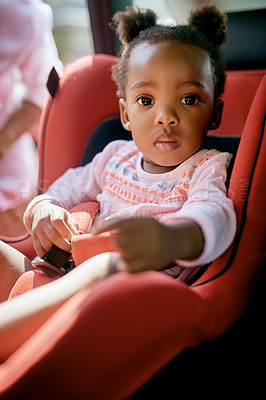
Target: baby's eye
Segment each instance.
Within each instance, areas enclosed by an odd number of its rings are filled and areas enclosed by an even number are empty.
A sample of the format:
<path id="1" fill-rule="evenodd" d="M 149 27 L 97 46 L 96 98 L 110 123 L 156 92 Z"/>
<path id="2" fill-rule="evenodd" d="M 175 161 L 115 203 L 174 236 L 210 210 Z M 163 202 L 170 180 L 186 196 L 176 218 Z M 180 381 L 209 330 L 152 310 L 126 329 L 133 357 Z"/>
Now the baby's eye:
<path id="1" fill-rule="evenodd" d="M 199 99 L 194 95 L 187 95 L 189 96 L 185 96 L 182 100 L 181 98 L 181 104 L 188 105 L 194 105 L 198 103 L 199 101 Z"/>
<path id="2" fill-rule="evenodd" d="M 154 102 L 150 97 L 146 96 L 142 96 L 137 99 L 137 103 L 143 106 L 149 106 L 153 104 L 154 104 Z"/>

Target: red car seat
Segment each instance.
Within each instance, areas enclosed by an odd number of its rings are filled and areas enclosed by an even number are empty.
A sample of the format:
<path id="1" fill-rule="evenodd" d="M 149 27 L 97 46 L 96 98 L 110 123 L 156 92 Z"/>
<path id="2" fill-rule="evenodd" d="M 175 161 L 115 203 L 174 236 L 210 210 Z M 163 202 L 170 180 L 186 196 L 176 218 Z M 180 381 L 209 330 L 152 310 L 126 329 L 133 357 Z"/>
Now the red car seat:
<path id="1" fill-rule="evenodd" d="M 223 121 L 218 131 L 208 137 L 208 141 L 236 151 L 241 136 L 227 193 L 234 201 L 238 219 L 238 231 L 232 247 L 208 267 L 190 286 L 175 281 L 156 272 L 148 272 L 134 275 L 118 274 L 94 285 L 93 293 L 83 291 L 72 298 L 31 338 L 0 367 L 0 399 L 26 398 L 42 400 L 52 396 L 58 399 L 102 399 L 196 397 L 200 395 L 206 399 L 231 397 L 238 398 L 248 394 L 250 398 L 265 398 L 265 392 L 256 391 L 257 377 L 252 374 L 256 363 L 246 364 L 257 359 L 248 356 L 256 349 L 261 353 L 265 349 L 261 318 L 262 303 L 265 280 L 266 243 L 265 212 L 266 189 L 263 183 L 266 159 L 265 126 L 266 81 L 265 70 L 259 70 L 249 63 L 250 70 L 240 71 L 241 66 L 234 64 L 235 71 L 228 71 L 228 79 L 224 96 L 225 106 Z M 67 168 L 85 162 L 109 140 L 110 125 L 119 129 L 118 110 L 114 84 L 110 78 L 110 67 L 116 59 L 110 56 L 84 57 L 66 68 L 59 82 L 55 73 L 50 78 L 51 97 L 43 113 L 39 142 L 40 154 L 39 188 L 41 193 Z M 10 243 L 32 258 L 34 254 L 30 238 L 9 238 Z M 238 48 L 248 40 L 238 41 L 245 29 L 236 34 Z M 104 120 L 105 130 L 98 126 Z M 265 11 L 258 13 L 261 21 Z M 234 47 L 232 53 L 235 58 L 237 53 Z M 264 62 L 257 68 L 266 68 Z M 257 24 L 251 28 L 255 33 Z"/>
<path id="2" fill-rule="evenodd" d="M 118 103 L 115 95 L 116 89 L 114 82 L 110 78 L 110 70 L 112 63 L 116 61 L 116 57 L 100 55 L 93 57 L 84 57 L 66 67 L 59 83 L 56 72 L 52 71 L 48 83 L 51 96 L 43 110 L 38 139 L 38 146 L 40 154 L 39 171 L 39 193 L 45 192 L 51 183 L 64 172 L 67 168 L 82 165 L 89 160 L 111 140 L 122 137 L 129 138 L 128 132 L 124 131 L 119 121 L 119 114 Z M 266 70 L 258 70 L 254 71 L 228 71 L 228 76 L 224 98 L 225 104 L 222 122 L 218 130 L 212 132 L 208 139 L 209 146 L 215 145 L 219 147 L 228 149 L 235 153 L 255 94 Z M 20 251 L 31 259 L 36 255 L 30 234 L 19 237 L 8 237 L 0 236 L 0 240 L 4 241 Z M 245 96 L 239 96 L 239 92 L 245 87 Z M 102 128 L 102 121 L 106 121 L 106 128 Z M 108 133 L 110 128 L 113 132 L 111 138 Z M 231 140 L 225 141 L 225 137 L 231 136 Z M 99 125 L 101 125 L 100 134 L 102 139 L 99 139 Z M 210 137 L 217 136 L 214 143 Z M 89 148 L 84 152 L 86 144 Z M 53 99 L 56 92 L 56 101 Z"/>
<path id="3" fill-rule="evenodd" d="M 58 399 L 126 399 L 147 382 L 168 363 L 185 349 L 213 339 L 227 330 L 244 312 L 265 266 L 265 210 L 266 192 L 263 183 L 266 159 L 265 128 L 266 78 L 261 75 L 245 126 L 237 153 L 228 191 L 235 204 L 238 220 L 238 230 L 236 238 L 231 247 L 205 271 L 193 285 L 189 286 L 152 271 L 134 275 L 119 274 L 95 284 L 93 295 L 83 291 L 72 298 L 31 338 L 0 367 L 0 392 L 2 397 L 11 399 L 21 397 L 45 399 L 52 395 Z M 44 191 L 67 167 L 78 165 L 89 134 L 102 120 L 119 115 L 114 85 L 110 78 L 110 67 L 116 58 L 98 55 L 85 57 L 67 67 L 54 94 L 49 101 L 43 114 L 40 148 L 41 159 L 40 174 L 40 190 Z M 239 93 L 244 88 L 239 80 Z"/>

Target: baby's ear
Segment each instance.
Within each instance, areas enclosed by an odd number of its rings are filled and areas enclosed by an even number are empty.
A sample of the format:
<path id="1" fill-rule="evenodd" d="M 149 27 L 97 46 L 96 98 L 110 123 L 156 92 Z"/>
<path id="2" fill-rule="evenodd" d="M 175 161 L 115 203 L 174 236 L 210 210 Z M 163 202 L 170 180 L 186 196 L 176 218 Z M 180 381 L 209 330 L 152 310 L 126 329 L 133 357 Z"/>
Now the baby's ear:
<path id="1" fill-rule="evenodd" d="M 126 101 L 124 98 L 120 98 L 119 100 L 120 118 L 122 124 L 125 130 L 126 129 L 127 131 L 131 131 L 129 117 L 128 119 L 127 106 Z"/>
<path id="2" fill-rule="evenodd" d="M 223 112 L 224 104 L 223 100 L 219 99 L 215 101 L 213 112 L 209 125 L 209 129 L 212 130 L 217 130 L 221 123 L 222 117 Z"/>

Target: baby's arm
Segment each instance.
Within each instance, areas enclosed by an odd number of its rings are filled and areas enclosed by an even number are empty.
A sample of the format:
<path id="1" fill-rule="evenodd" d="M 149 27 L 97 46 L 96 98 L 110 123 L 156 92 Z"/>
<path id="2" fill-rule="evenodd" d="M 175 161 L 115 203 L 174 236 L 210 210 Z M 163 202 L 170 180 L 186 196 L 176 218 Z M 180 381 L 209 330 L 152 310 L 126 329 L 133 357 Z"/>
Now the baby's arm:
<path id="1" fill-rule="evenodd" d="M 78 228 L 70 213 L 66 210 L 58 205 L 51 199 L 45 199 L 36 203 L 26 214 L 25 219 L 26 224 L 32 235 L 34 247 L 38 255 L 42 257 L 47 250 L 54 244 L 63 250 L 70 251 L 71 247 L 71 237 L 79 233 Z"/>
<path id="2" fill-rule="evenodd" d="M 18 278 L 25 272 L 32 269 L 31 263 L 29 259 L 24 255 L 12 247 L 0 240 L 0 303 L 8 299 L 11 290 Z"/>
<path id="3" fill-rule="evenodd" d="M 74 295 L 93 282 L 104 277 L 109 275 L 111 259 L 110 253 L 104 253 L 91 258 L 59 279 L 45 285 L 41 286 L 0 304 L 0 363 L 3 362 L 16 350 L 36 331 L 44 324 L 55 311 Z M 6 253 L 6 257 L 9 257 L 9 253 L 15 250 L 10 248 Z M 2 248 L 0 245 L 0 254 L 2 255 Z M 89 288 L 85 290 L 88 293 Z"/>
<path id="4" fill-rule="evenodd" d="M 61 176 L 49 186 L 48 190 L 42 195 L 36 197 L 28 206 L 24 216 L 24 221 L 30 233 L 32 233 L 35 250 L 40 257 L 54 244 L 66 251 L 70 251 L 70 241 L 72 236 L 79 233 L 71 216 L 68 210 L 81 203 L 93 201 L 98 201 L 97 197 L 101 191 L 101 182 L 104 175 L 105 177 L 105 170 L 106 164 L 109 160 L 126 141 L 115 141 L 107 145 L 103 151 L 95 156 L 92 162 L 84 166 L 69 169 Z"/>
<path id="5" fill-rule="evenodd" d="M 120 264 L 119 269 L 124 269 L 130 272 L 137 272 L 150 269 L 155 270 L 159 270 L 164 269 L 171 265 L 176 259 L 189 260 L 195 259 L 202 253 L 204 246 L 204 238 L 200 227 L 194 222 L 187 219 L 177 219 L 174 223 L 167 225 L 163 224 L 152 218 L 128 218 L 130 219 L 117 220 L 109 222 L 93 233 L 98 233 L 111 230 L 118 230 L 114 240 L 122 259 L 122 264 Z"/>

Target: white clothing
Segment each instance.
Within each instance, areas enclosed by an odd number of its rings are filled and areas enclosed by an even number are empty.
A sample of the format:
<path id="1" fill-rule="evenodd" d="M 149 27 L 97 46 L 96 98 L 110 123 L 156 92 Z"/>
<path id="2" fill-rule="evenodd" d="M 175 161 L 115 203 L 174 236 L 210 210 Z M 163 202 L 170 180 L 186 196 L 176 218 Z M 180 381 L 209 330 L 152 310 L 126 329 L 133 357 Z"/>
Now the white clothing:
<path id="1" fill-rule="evenodd" d="M 0 122 L 0 130 L 4 127 L 10 115 L 20 106 L 22 101 L 27 100 L 42 109 L 48 94 L 46 86 L 48 75 L 53 66 L 61 68 L 56 47 L 52 35 L 52 13 L 51 8 L 40 0 L 0 0 Z M 20 202 L 31 198 L 36 189 L 38 168 L 37 159 L 31 135 L 26 132 L 11 146 L 0 160 L 0 212 L 16 207 Z"/>

